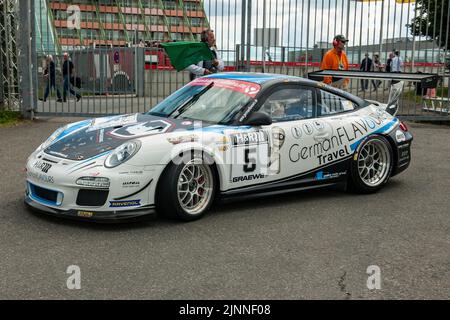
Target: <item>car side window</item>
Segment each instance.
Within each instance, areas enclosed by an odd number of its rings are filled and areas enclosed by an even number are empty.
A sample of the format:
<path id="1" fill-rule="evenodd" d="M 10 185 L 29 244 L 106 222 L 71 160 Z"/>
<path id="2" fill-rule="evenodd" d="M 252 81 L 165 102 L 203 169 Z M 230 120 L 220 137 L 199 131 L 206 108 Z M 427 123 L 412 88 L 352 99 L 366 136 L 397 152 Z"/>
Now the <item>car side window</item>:
<path id="1" fill-rule="evenodd" d="M 280 89 L 272 93 L 266 100 L 260 109 L 260 111 L 264 112 L 271 116 L 273 122 L 279 122 L 297 120 L 315 117 L 314 116 L 314 93 L 313 89 L 300 87 L 292 87 Z"/>
<path id="2" fill-rule="evenodd" d="M 333 115 L 336 114 L 349 111 L 353 111 L 355 108 L 355 104 L 351 101 L 342 97 L 320 89 L 320 101 L 318 105 L 318 115 L 321 116 Z"/>

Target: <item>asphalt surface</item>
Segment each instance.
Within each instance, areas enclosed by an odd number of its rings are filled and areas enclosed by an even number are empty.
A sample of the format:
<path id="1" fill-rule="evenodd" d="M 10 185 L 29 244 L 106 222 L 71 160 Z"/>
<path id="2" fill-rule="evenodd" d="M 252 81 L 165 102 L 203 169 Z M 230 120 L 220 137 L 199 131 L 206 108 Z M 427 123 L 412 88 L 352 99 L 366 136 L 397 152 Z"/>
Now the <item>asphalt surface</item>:
<path id="1" fill-rule="evenodd" d="M 160 219 L 145 222 L 116 225 L 100 225 L 50 218 L 29 212 L 23 204 L 25 177 L 23 168 L 29 154 L 66 119 L 54 119 L 23 123 L 15 127 L 0 128 L 0 288 L 0 299 L 376 299 L 450 299 L 450 127 L 427 124 L 409 124 L 415 138 L 412 149 L 413 161 L 408 170 L 392 180 L 382 191 L 374 195 L 358 196 L 337 190 L 310 191 L 232 203 L 217 207 L 201 220 L 191 223 L 181 223 Z M 81 290 L 69 290 L 66 285 L 69 275 L 65 272 L 71 264 L 81 268 Z M 367 267 L 377 265 L 381 271 L 381 289 L 369 290 Z"/>

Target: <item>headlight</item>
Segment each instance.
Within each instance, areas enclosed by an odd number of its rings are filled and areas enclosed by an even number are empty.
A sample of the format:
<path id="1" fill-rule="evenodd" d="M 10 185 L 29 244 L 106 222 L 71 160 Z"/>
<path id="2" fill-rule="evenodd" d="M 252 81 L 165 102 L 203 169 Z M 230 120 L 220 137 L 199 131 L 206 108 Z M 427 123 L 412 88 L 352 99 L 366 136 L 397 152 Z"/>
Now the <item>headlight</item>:
<path id="1" fill-rule="evenodd" d="M 106 159 L 104 165 L 108 168 L 113 168 L 125 162 L 134 156 L 139 150 L 141 146 L 141 142 L 137 140 L 133 141 L 130 141 L 123 144 L 115 149 Z"/>
<path id="2" fill-rule="evenodd" d="M 65 126 L 58 129 L 43 143 L 39 146 L 37 150 L 40 150 L 38 151 L 45 149 L 51 145 L 63 132 L 67 129 L 68 125 Z"/>

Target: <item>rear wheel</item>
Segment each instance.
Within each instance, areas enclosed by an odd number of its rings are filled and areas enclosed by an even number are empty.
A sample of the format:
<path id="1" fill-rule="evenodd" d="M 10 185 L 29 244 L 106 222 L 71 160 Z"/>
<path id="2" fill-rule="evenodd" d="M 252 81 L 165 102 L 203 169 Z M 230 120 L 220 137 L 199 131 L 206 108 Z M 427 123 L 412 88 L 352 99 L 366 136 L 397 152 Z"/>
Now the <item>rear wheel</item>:
<path id="1" fill-rule="evenodd" d="M 381 189 L 388 181 L 392 172 L 393 154 L 391 146 L 387 139 L 381 136 L 372 136 L 365 140 L 362 144 L 352 160 L 350 171 L 350 185 L 354 191 L 361 193 L 372 193 Z"/>
<path id="2" fill-rule="evenodd" d="M 158 193 L 156 205 L 159 211 L 166 216 L 179 219 L 186 221 L 192 221 L 201 218 L 209 209 L 213 202 L 215 194 L 215 182 L 213 168 L 202 158 L 201 154 L 193 154 L 189 156 L 184 156 L 180 164 L 171 163 L 168 168 L 164 171 Z"/>

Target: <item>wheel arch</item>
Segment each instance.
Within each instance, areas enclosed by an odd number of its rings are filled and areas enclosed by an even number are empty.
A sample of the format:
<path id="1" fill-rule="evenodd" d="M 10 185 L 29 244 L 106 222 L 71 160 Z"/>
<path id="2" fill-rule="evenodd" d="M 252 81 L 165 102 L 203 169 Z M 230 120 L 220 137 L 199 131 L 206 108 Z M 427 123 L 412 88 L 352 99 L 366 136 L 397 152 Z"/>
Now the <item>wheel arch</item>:
<path id="1" fill-rule="evenodd" d="M 214 181 L 216 189 L 216 196 L 219 194 L 222 187 L 222 183 L 225 173 L 220 168 L 218 164 L 219 161 L 206 150 L 202 148 L 193 148 L 189 149 L 183 149 L 178 151 L 176 157 L 171 158 L 167 163 L 158 178 L 156 182 L 155 195 L 155 204 L 159 196 L 160 188 L 162 179 L 171 166 L 175 165 L 174 159 L 177 157 L 183 157 L 183 155 L 189 153 L 200 152 L 208 159 L 207 161 L 211 165 L 214 177 Z"/>

